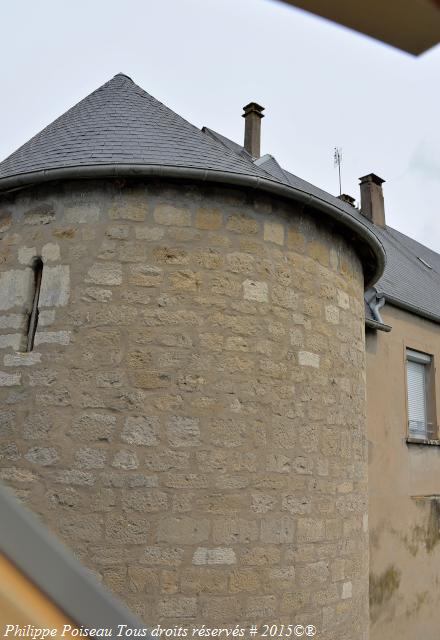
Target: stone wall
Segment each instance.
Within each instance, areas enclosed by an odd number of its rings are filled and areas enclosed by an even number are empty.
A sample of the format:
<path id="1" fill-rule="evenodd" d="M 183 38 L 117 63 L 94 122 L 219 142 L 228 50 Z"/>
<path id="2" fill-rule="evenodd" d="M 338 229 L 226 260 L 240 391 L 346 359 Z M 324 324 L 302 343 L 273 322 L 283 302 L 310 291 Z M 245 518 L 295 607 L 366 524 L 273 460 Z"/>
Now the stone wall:
<path id="1" fill-rule="evenodd" d="M 79 182 L 29 189 L 0 199 L 1 257 L 0 295 L 1 401 L 0 479 L 13 488 L 107 585 L 150 624 L 245 624 L 269 622 L 314 624 L 326 640 L 367 638 L 367 492 L 365 435 L 365 379 L 363 320 L 363 280 L 360 262 L 342 236 L 293 203 L 273 202 L 255 194 L 205 187 L 117 182 Z M 44 261 L 39 323 L 33 352 L 21 354 L 32 290 L 32 261 L 38 254 Z"/>

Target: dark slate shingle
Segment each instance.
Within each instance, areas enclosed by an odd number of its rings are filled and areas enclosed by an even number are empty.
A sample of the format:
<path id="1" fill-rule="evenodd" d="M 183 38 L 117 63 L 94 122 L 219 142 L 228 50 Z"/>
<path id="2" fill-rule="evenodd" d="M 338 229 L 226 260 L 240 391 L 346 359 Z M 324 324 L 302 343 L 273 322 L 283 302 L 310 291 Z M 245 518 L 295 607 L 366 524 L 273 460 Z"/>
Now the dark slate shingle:
<path id="1" fill-rule="evenodd" d="M 135 84 L 131 79 L 122 74 L 118 74 L 69 110 L 0 163 L 0 179 L 37 171 L 55 169 L 63 167 L 114 164 L 133 164 L 173 166 L 213 170 L 268 177 L 266 173 L 259 170 L 251 161 L 220 144 L 168 108 Z"/>

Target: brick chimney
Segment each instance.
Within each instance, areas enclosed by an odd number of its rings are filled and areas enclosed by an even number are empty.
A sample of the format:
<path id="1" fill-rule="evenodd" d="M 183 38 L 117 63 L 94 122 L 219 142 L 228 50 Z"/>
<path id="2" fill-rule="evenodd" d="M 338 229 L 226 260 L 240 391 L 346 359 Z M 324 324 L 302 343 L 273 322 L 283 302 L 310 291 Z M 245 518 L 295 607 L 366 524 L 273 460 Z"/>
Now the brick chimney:
<path id="1" fill-rule="evenodd" d="M 244 148 L 249 154 L 255 158 L 260 158 L 261 125 L 261 119 L 265 116 L 261 113 L 265 108 L 254 102 L 251 102 L 243 108 L 244 112 L 241 116 L 245 118 Z"/>
<path id="2" fill-rule="evenodd" d="M 384 201 L 382 185 L 385 181 L 374 173 L 371 173 L 360 178 L 360 185 L 361 213 L 375 224 L 381 227 L 386 227 L 385 217 Z"/>

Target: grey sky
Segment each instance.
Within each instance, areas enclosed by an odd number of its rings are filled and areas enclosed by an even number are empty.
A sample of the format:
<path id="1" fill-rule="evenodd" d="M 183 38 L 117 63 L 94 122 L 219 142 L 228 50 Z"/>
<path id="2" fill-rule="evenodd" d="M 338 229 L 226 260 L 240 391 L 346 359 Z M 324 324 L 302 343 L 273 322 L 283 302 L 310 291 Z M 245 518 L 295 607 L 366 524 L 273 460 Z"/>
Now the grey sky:
<path id="1" fill-rule="evenodd" d="M 2 37 L 0 41 L 3 98 L 0 102 L 0 156 L 1 160 L 80 99 L 122 70 L 144 89 L 199 127 L 206 125 L 241 143 L 243 134 L 242 106 L 253 99 L 266 107 L 262 138 L 262 153 L 271 153 L 290 171 L 337 195 L 338 191 L 337 173 L 332 160 L 334 146 L 343 147 L 343 191 L 358 198 L 358 177 L 372 171 L 386 180 L 384 187 L 387 223 L 440 252 L 440 129 L 438 117 L 440 101 L 440 46 L 416 58 L 278 2 L 267 0 L 87 0 L 64 2 L 57 0 L 18 0 L 2 5 Z"/>

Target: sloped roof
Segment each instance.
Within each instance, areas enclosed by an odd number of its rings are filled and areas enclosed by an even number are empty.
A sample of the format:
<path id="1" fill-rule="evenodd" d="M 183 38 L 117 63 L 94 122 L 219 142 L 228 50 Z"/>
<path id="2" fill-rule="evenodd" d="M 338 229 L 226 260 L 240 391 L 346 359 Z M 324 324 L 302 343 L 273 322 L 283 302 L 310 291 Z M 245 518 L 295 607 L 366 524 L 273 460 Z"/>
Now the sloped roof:
<path id="1" fill-rule="evenodd" d="M 124 74 L 118 74 L 66 112 L 17 150 L 0 164 L 0 179 L 40 171 L 68 167 L 117 164 L 130 164 L 172 166 L 219 170 L 265 176 L 252 163 L 235 153 L 219 146 L 215 141 L 143 90 Z"/>
<path id="2" fill-rule="evenodd" d="M 382 228 L 367 221 L 374 229 L 375 234 L 379 237 L 386 253 L 386 265 L 382 277 L 376 282 L 375 287 L 379 295 L 384 295 L 389 302 L 440 323 L 440 254 L 419 243 L 413 239 L 390 227 Z M 353 208 L 350 204 L 343 202 L 282 168 L 273 156 L 267 154 L 256 161 L 257 165 L 275 178 L 290 185 L 330 202 L 337 200 L 341 208 L 355 216 L 364 218 L 359 210 Z M 365 302 L 365 310 L 366 320 L 376 322 L 369 306 Z M 221 141 L 228 140 L 219 134 L 210 130 Z M 238 150 L 242 148 L 238 145 L 233 143 Z"/>
<path id="3" fill-rule="evenodd" d="M 375 285 L 379 294 L 383 294 L 389 302 L 412 311 L 421 316 L 440 322 L 440 255 L 434 251 L 389 226 L 383 229 L 377 226 L 376 231 L 384 245 L 387 256 L 387 264 L 383 275 Z"/>
<path id="4" fill-rule="evenodd" d="M 139 87 L 127 75 L 119 74 L 73 107 L 0 163 L 0 192 L 51 180 L 100 177 L 131 176 L 160 176 L 169 178 L 201 180 L 255 189 L 302 202 L 319 211 L 344 228 L 356 246 L 363 263 L 366 285 L 373 283 L 382 273 L 385 259 L 383 248 L 371 224 L 353 208 L 328 194 L 286 172 L 276 173 L 269 164 L 256 161 L 238 145 L 209 129 L 199 130 Z"/>

